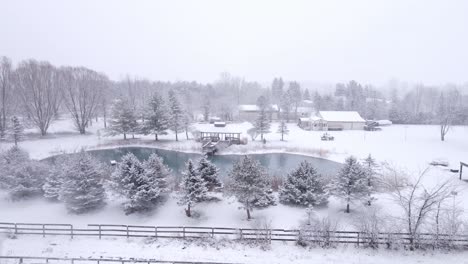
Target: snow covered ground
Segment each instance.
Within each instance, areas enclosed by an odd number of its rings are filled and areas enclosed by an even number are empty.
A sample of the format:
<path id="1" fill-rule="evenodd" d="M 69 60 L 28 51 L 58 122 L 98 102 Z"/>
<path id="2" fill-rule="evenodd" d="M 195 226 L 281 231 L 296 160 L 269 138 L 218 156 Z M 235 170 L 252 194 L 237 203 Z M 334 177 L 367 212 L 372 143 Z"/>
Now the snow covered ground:
<path id="1" fill-rule="evenodd" d="M 444 143 L 439 140 L 439 127 L 430 125 L 396 125 L 384 127 L 382 131 L 336 131 L 328 132 L 335 137 L 335 141 L 321 141 L 320 136 L 324 133 L 319 131 L 307 131 L 303 130 L 293 123 L 289 124 L 290 134 L 285 136 L 286 141 L 280 141 L 281 135 L 276 133 L 278 124 L 273 122 L 271 129 L 272 133 L 266 134 L 267 144 L 263 144 L 259 141 L 251 141 L 246 132 L 251 126 L 249 122 L 228 124 L 225 128 L 217 128 L 210 124 L 194 124 L 193 129 L 201 131 L 216 131 L 241 132 L 249 141 L 248 145 L 230 146 L 224 153 L 286 152 L 299 153 L 307 155 L 318 156 L 341 162 L 349 155 L 354 155 L 361 159 L 371 154 L 379 161 L 391 162 L 410 169 L 424 169 L 433 159 L 444 159 L 449 161 L 450 165 L 456 167 L 461 160 L 468 160 L 468 127 L 452 127 Z M 45 137 L 40 137 L 35 129 L 28 130 L 28 139 L 20 145 L 31 153 L 31 157 L 40 159 L 63 152 L 70 152 L 77 151 L 83 148 L 95 148 L 114 147 L 120 145 L 142 145 L 191 152 L 200 152 L 200 144 L 192 140 L 186 140 L 184 132 L 179 135 L 179 142 L 175 141 L 172 133 L 160 137 L 160 142 L 154 142 L 152 135 L 145 136 L 137 135 L 138 139 L 123 141 L 122 136 L 106 137 L 102 122 L 94 123 L 87 135 L 79 135 L 74 128 L 70 119 L 61 119 L 52 124 L 49 135 Z M 1 148 L 7 148 L 12 144 L 2 143 Z"/>
<path id="2" fill-rule="evenodd" d="M 468 183 L 456 180 L 458 176 L 448 170 L 457 166 L 460 160 L 468 161 L 468 127 L 454 127 L 449 133 L 445 142 L 440 141 L 437 126 L 391 126 L 375 132 L 359 131 L 346 131 L 328 132 L 335 137 L 335 141 L 321 141 L 320 137 L 324 132 L 305 131 L 293 124 L 289 124 L 290 133 L 285 137 L 287 141 L 280 141 L 281 134 L 276 133 L 278 124 L 272 124 L 272 133 L 266 135 L 267 143 L 263 144 L 259 141 L 251 141 L 246 132 L 252 125 L 248 123 L 228 124 L 226 128 L 215 128 L 209 124 L 195 124 L 194 128 L 201 131 L 214 131 L 241 132 L 249 141 L 248 145 L 232 146 L 223 153 L 236 154 L 267 152 L 288 152 L 321 157 L 341 162 L 350 154 L 364 159 L 369 153 L 380 162 L 386 162 L 414 173 L 420 172 L 434 159 L 445 159 L 451 164 L 448 168 L 432 167 L 424 179 L 425 184 L 430 185 L 447 180 L 458 186 L 457 200 L 463 201 L 468 199 Z M 309 251 L 293 246 L 274 244 L 272 251 L 263 251 L 245 246 L 228 246 L 222 249 L 223 253 L 222 257 L 214 250 L 208 250 L 206 246 L 190 246 L 182 250 L 184 242 L 177 241 L 164 241 L 148 244 L 142 241 L 76 239 L 72 241 L 60 238 L 32 238 L 25 239 L 21 237 L 16 240 L 5 239 L 0 245 L 0 254 L 17 255 L 22 254 L 78 257 L 79 256 L 105 256 L 134 257 L 135 252 L 142 252 L 140 257 L 160 257 L 164 259 L 174 259 L 174 256 L 181 256 L 175 259 L 220 260 L 226 261 L 231 257 L 233 261 L 249 263 L 285 263 L 289 262 L 302 263 L 318 262 L 337 263 L 381 263 L 417 261 L 421 263 L 437 263 L 466 258 L 466 253 L 452 253 L 448 255 L 438 253 L 430 254 L 403 252 L 356 250 L 352 248 L 341 248 L 333 250 L 318 249 Z M 253 212 L 254 221 L 245 221 L 245 211 L 238 209 L 239 205 L 233 198 L 220 197 L 222 201 L 200 204 L 195 209 L 200 215 L 195 218 L 186 218 L 182 206 L 177 205 L 177 198 L 173 195 L 166 203 L 147 215 L 133 215 L 127 216 L 123 213 L 118 200 L 112 198 L 102 211 L 77 216 L 68 214 L 62 203 L 51 203 L 43 199 L 12 202 L 5 199 L 4 194 L 0 192 L 0 221 L 5 222 L 26 222 L 69 223 L 79 226 L 95 223 L 111 224 L 166 225 L 249 227 L 260 221 L 269 221 L 274 228 L 295 228 L 306 219 L 305 209 L 281 204 Z M 86 135 L 78 135 L 69 119 L 63 119 L 53 123 L 48 136 L 40 137 L 35 129 L 27 130 L 27 140 L 20 143 L 30 154 L 32 158 L 41 159 L 64 152 L 74 152 L 83 148 L 88 149 L 109 148 L 126 145 L 162 148 L 190 152 L 200 152 L 200 144 L 192 140 L 186 140 L 183 132 L 179 136 L 180 142 L 174 141 L 174 134 L 160 136 L 160 142 L 154 142 L 153 136 L 139 136 L 133 140 L 123 141 L 122 136 L 106 137 L 101 122 L 94 124 Z M 331 197 L 328 207 L 316 209 L 318 216 L 330 216 L 339 220 L 342 229 L 352 229 L 357 216 L 366 208 L 359 204 L 352 205 L 352 211 L 350 215 L 343 213 L 344 205 L 341 201 Z M 373 207 L 379 207 L 383 213 L 395 216 L 401 213 L 387 194 L 379 194 Z M 8 143 L 1 143 L 0 149 L 6 149 L 12 145 Z M 467 204 L 464 211 L 468 212 Z"/>
<path id="3" fill-rule="evenodd" d="M 404 168 L 416 174 L 426 168 L 429 162 L 435 159 L 444 159 L 450 162 L 450 166 L 457 167 L 460 160 L 468 161 L 468 127 L 453 127 L 444 143 L 440 141 L 437 126 L 396 126 L 384 127 L 382 131 L 343 131 L 329 132 L 335 137 L 335 141 L 321 141 L 320 137 L 323 132 L 302 130 L 294 124 L 289 124 L 290 133 L 286 137 L 287 141 L 280 141 L 281 134 L 271 133 L 266 135 L 267 142 L 265 145 L 259 141 L 251 141 L 246 145 L 232 146 L 223 153 L 291 152 L 320 157 L 342 162 L 347 155 L 354 155 L 361 159 L 371 154 L 380 162 L 390 163 L 400 168 Z M 67 214 L 62 204 L 55 204 L 42 200 L 25 201 L 13 203 L 4 199 L 0 199 L 1 221 L 22 222 L 27 218 L 39 222 L 57 222 L 78 224 L 101 223 L 127 223 L 159 225 L 172 224 L 232 226 L 244 226 L 250 223 L 243 223 L 244 211 L 236 209 L 240 206 L 233 199 L 225 198 L 220 202 L 203 204 L 197 207 L 201 215 L 199 219 L 188 219 L 183 216 L 183 208 L 178 206 L 175 198 L 171 198 L 167 203 L 148 216 L 125 216 L 119 206 L 119 201 L 112 200 L 102 212 L 88 214 L 81 216 L 71 216 Z M 122 136 L 106 137 L 101 122 L 94 124 L 86 135 L 79 135 L 75 130 L 70 119 L 62 119 L 52 124 L 49 135 L 41 138 L 35 129 L 27 130 L 28 136 L 21 144 L 34 158 L 40 159 L 63 152 L 79 151 L 82 147 L 89 149 L 115 147 L 125 144 L 171 149 L 192 152 L 200 152 L 200 144 L 192 140 L 186 140 L 183 133 L 179 135 L 180 142 L 175 142 L 173 134 L 161 136 L 161 142 L 154 142 L 153 136 L 139 136 L 134 140 L 123 141 Z M 305 217 L 304 209 L 288 206 L 278 205 L 253 213 L 258 217 L 271 221 L 275 228 L 295 228 Z M 425 178 L 425 184 L 432 185 L 449 179 L 458 186 L 459 194 L 457 198 L 462 201 L 468 198 L 468 184 L 457 180 L 457 174 L 451 173 L 448 168 L 432 167 Z M 343 205 L 341 201 L 332 198 L 327 208 L 317 209 L 319 215 L 323 216 L 330 215 L 336 218 L 344 218 L 345 226 L 351 226 L 353 220 L 342 214 Z M 194 129 L 202 131 L 219 131 L 240 132 L 251 140 L 246 133 L 252 124 L 242 123 L 229 124 L 224 128 L 217 128 L 210 124 L 195 124 Z M 390 210 L 393 204 L 388 195 L 379 193 L 375 206 L 385 208 L 385 212 L 394 215 L 399 213 L 396 209 Z M 359 204 L 351 206 L 358 213 L 362 209 Z M 2 143 L 2 148 L 8 148 L 11 144 Z M 272 131 L 276 132 L 277 124 L 272 124 Z"/>
<path id="4" fill-rule="evenodd" d="M 264 263 L 272 264 L 277 263 L 299 263 L 366 264 L 423 263 L 427 264 L 450 263 L 467 263 L 468 252 L 445 252 L 431 251 L 427 252 L 419 251 L 414 252 L 404 251 L 358 249 L 353 246 L 346 247 L 342 246 L 332 249 L 325 249 L 319 248 L 307 249 L 285 243 L 273 243 L 269 249 L 264 250 L 257 246 L 224 240 L 190 241 L 161 239 L 157 240 L 151 239 L 137 239 L 107 238 L 100 240 L 96 238 L 75 238 L 55 237 L 21 236 L 16 239 L 0 239 L 0 255 L 22 255 L 35 256 L 113 258 L 121 257 L 132 258 L 188 261 L 186 260 L 199 261 L 241 263 L 253 263 L 257 264 Z"/>

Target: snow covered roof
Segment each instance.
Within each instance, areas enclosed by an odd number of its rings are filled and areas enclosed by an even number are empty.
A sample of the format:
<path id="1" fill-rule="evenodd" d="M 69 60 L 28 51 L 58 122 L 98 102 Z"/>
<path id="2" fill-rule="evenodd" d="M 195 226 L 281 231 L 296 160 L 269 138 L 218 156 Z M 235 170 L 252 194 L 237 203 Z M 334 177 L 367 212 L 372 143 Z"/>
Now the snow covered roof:
<path id="1" fill-rule="evenodd" d="M 259 111 L 259 109 L 257 105 L 252 104 L 250 105 L 238 105 L 238 110 L 241 111 L 249 112 L 250 111 L 254 112 L 255 111 Z M 271 109 L 276 111 L 278 110 L 278 106 L 276 104 L 272 104 L 274 105 L 271 105 Z"/>
<path id="2" fill-rule="evenodd" d="M 313 116 L 309 117 L 302 117 L 298 119 L 302 122 L 308 122 L 315 121 L 324 120 L 320 117 L 316 116 Z"/>
<path id="3" fill-rule="evenodd" d="M 319 115 L 325 120 L 327 121 L 342 122 L 365 122 L 365 120 L 361 117 L 359 113 L 355 111 L 319 111 Z"/>

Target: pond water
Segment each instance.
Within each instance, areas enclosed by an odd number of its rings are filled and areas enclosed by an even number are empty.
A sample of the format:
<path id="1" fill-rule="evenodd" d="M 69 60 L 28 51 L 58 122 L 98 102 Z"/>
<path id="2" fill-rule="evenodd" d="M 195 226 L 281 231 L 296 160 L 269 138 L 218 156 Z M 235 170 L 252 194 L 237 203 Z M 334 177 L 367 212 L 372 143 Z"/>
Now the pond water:
<path id="1" fill-rule="evenodd" d="M 250 156 L 258 160 L 268 171 L 270 175 L 284 176 L 294 168 L 295 168 L 304 160 L 311 162 L 318 172 L 325 176 L 334 175 L 340 169 L 341 164 L 336 162 L 324 159 L 300 155 L 283 153 L 267 153 L 263 154 L 250 154 Z M 148 158 L 150 154 L 155 153 L 162 157 L 165 163 L 172 169 L 175 174 L 180 176 L 181 171 L 184 169 L 185 164 L 188 159 L 196 160 L 202 157 L 202 154 L 180 152 L 176 151 L 150 148 L 140 147 L 121 147 L 123 148 L 96 150 L 87 151 L 102 162 L 109 164 L 111 160 L 120 161 L 121 157 L 129 152 L 137 156 L 140 160 L 144 160 Z M 241 155 L 215 155 L 208 158 L 220 169 L 220 177 L 224 178 L 232 167 L 233 163 L 243 156 Z"/>

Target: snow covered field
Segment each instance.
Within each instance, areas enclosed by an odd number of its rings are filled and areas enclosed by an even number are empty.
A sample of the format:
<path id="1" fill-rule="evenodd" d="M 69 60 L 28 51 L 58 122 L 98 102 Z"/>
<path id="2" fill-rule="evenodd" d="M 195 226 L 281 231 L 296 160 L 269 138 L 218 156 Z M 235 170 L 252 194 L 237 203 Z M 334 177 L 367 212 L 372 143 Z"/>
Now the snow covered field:
<path id="1" fill-rule="evenodd" d="M 348 247 L 342 246 L 331 249 L 307 249 L 285 243 L 273 243 L 269 249 L 263 250 L 257 246 L 224 240 L 189 241 L 161 239 L 157 240 L 149 239 L 135 239 L 109 238 L 100 240 L 96 238 L 76 238 L 72 239 L 60 237 L 45 237 L 22 236 L 15 239 L 6 239 L 2 242 L 0 237 L 0 254 L 5 255 L 24 255 L 35 256 L 113 258 L 117 257 L 185 261 L 189 260 L 196 261 L 243 263 L 261 264 L 288 263 L 301 263 L 365 264 L 424 263 L 428 264 L 449 263 L 466 263 L 468 253 L 454 251 L 446 253 L 437 251 L 424 252 L 420 251 L 411 252 L 405 251 L 358 249 L 352 246 Z"/>
<path id="2" fill-rule="evenodd" d="M 345 131 L 329 132 L 335 137 L 335 141 L 321 141 L 320 137 L 323 132 L 302 130 L 294 124 L 289 124 L 290 133 L 286 137 L 287 141 L 280 141 L 280 134 L 272 133 L 266 135 L 267 142 L 265 145 L 259 141 L 250 141 L 247 145 L 232 146 L 223 153 L 292 152 L 321 157 L 341 162 L 350 154 L 364 159 L 370 153 L 379 163 L 386 162 L 416 174 L 425 169 L 430 161 L 437 159 L 444 159 L 450 162 L 450 167 L 457 167 L 460 160 L 468 160 L 468 127 L 453 127 L 445 142 L 440 141 L 437 126 L 397 126 L 384 127 L 382 131 Z M 0 199 L 2 221 L 19 222 L 29 219 L 39 222 L 58 222 L 79 224 L 100 223 L 140 224 L 163 225 L 167 224 L 233 226 L 246 226 L 244 212 L 237 209 L 240 205 L 232 199 L 225 198 L 218 202 L 199 205 L 197 209 L 201 214 L 199 219 L 184 218 L 182 206 L 178 206 L 174 197 L 149 216 L 125 216 L 116 200 L 111 200 L 103 211 L 79 216 L 69 216 L 62 204 L 52 204 L 44 200 L 23 201 L 13 203 L 5 199 Z M 102 122 L 94 123 L 87 135 L 78 135 L 69 119 L 63 119 L 53 123 L 49 135 L 44 138 L 39 137 L 37 130 L 29 129 L 27 139 L 19 144 L 30 153 L 32 158 L 40 159 L 61 153 L 78 151 L 83 147 L 87 149 L 106 148 L 127 144 L 131 145 L 171 149 L 190 152 L 200 152 L 200 144 L 192 140 L 186 140 L 184 134 L 179 134 L 180 142 L 175 142 L 173 134 L 162 136 L 160 142 L 154 142 L 153 137 L 137 135 L 138 139 L 123 141 L 121 136 L 105 137 Z M 295 228 L 305 217 L 304 209 L 280 205 L 254 212 L 254 216 L 271 221 L 273 226 L 279 228 Z M 458 185 L 459 194 L 456 199 L 463 200 L 468 197 L 468 184 L 457 180 L 458 174 L 449 172 L 449 168 L 431 167 L 424 180 L 428 186 L 447 180 L 452 180 L 454 185 Z M 318 209 L 316 213 L 322 216 L 331 215 L 336 218 L 344 218 L 344 225 L 350 227 L 354 220 L 342 213 L 344 203 L 332 197 L 327 208 Z M 202 131 L 220 131 L 241 132 L 247 137 L 246 131 L 251 127 L 250 123 L 229 124 L 224 128 L 217 128 L 209 124 L 195 124 L 194 129 Z M 384 212 L 393 215 L 400 213 L 395 209 L 390 209 L 393 203 L 387 194 L 378 194 L 375 206 L 385 208 Z M 363 209 L 359 203 L 351 208 L 358 212 Z M 2 144 L 1 148 L 6 149 L 12 144 Z M 272 124 L 272 131 L 275 132 L 277 124 Z"/>
<path id="3" fill-rule="evenodd" d="M 354 155 L 361 159 L 370 154 L 380 163 L 384 162 L 417 173 L 425 169 L 433 159 L 445 159 L 451 164 L 448 168 L 431 167 L 423 182 L 429 186 L 447 180 L 458 186 L 457 200 L 462 201 L 468 199 L 468 183 L 458 180 L 458 175 L 450 172 L 449 168 L 457 167 L 460 160 L 468 161 L 468 127 L 453 127 L 444 143 L 440 141 L 437 126 L 391 126 L 375 132 L 359 131 L 346 131 L 328 132 L 335 137 L 335 141 L 320 141 L 323 132 L 305 131 L 293 124 L 289 124 L 290 133 L 284 142 L 280 141 L 281 135 L 276 133 L 277 124 L 272 125 L 272 133 L 266 135 L 267 144 L 252 140 L 245 132 L 252 126 L 248 123 L 228 124 L 226 128 L 216 128 L 208 124 L 195 124 L 194 129 L 202 131 L 215 131 L 242 132 L 249 140 L 248 145 L 232 146 L 223 153 L 238 154 L 269 152 L 287 152 L 320 157 L 342 162 L 349 155 Z M 141 252 L 140 257 L 158 257 L 162 259 L 189 259 L 211 261 L 226 261 L 226 257 L 231 257 L 233 261 L 249 263 L 305 263 L 326 261 L 330 263 L 382 263 L 416 261 L 423 263 L 437 263 L 466 258 L 466 253 L 433 253 L 429 254 L 404 252 L 357 250 L 349 248 L 305 250 L 292 245 L 273 244 L 273 250 L 265 251 L 242 245 L 229 245 L 222 248 L 223 257 L 206 245 L 185 246 L 184 242 L 164 240 L 150 243 L 140 240 L 105 240 L 52 238 L 20 237 L 16 240 L 4 239 L 0 244 L 0 255 L 34 255 L 99 257 L 104 256 L 134 257 L 134 252 Z M 80 215 L 69 215 L 62 203 L 52 203 L 42 199 L 11 202 L 0 192 L 0 218 L 2 222 L 70 223 L 78 227 L 93 223 L 110 224 L 163 225 L 251 227 L 262 221 L 270 222 L 273 228 L 296 228 L 306 220 L 305 209 L 281 204 L 253 212 L 254 221 L 245 221 L 245 211 L 238 209 L 239 205 L 234 199 L 223 197 L 217 202 L 205 202 L 195 207 L 198 217 L 188 218 L 173 194 L 166 203 L 147 215 L 124 215 L 118 199 L 111 199 L 102 211 Z M 121 136 L 105 137 L 101 122 L 91 127 L 87 135 L 79 135 L 74 129 L 70 120 L 62 119 L 53 124 L 49 135 L 42 139 L 34 129 L 27 130 L 27 139 L 19 144 L 36 160 L 65 152 L 74 152 L 84 148 L 88 149 L 109 148 L 127 145 L 162 148 L 190 152 L 200 152 L 200 143 L 186 139 L 182 132 L 179 136 L 180 142 L 174 141 L 174 134 L 160 136 L 160 142 L 154 142 L 153 136 L 139 136 L 135 139 L 123 141 Z M 339 221 L 341 229 L 352 229 L 357 217 L 367 207 L 354 203 L 351 215 L 343 213 L 344 203 L 331 196 L 328 207 L 316 209 L 317 216 L 331 216 Z M 378 194 L 373 206 L 380 209 L 384 214 L 395 216 L 401 214 L 388 194 Z M 9 148 L 11 144 L 2 143 L 1 149 Z"/>
<path id="4" fill-rule="evenodd" d="M 271 129 L 272 133 L 266 134 L 267 144 L 263 144 L 258 140 L 252 142 L 246 131 L 253 126 L 249 123 L 239 123 L 229 124 L 224 128 L 216 128 L 210 124 L 194 124 L 193 129 L 201 131 L 218 131 L 241 132 L 249 141 L 248 145 L 232 146 L 223 153 L 231 153 L 288 152 L 314 156 L 319 156 L 340 162 L 348 155 L 354 155 L 359 158 L 364 158 L 370 153 L 380 162 L 390 162 L 409 169 L 424 169 L 433 159 L 445 159 L 450 162 L 450 166 L 457 167 L 460 160 L 468 160 L 468 127 L 452 127 L 445 142 L 440 141 L 439 134 L 439 127 L 430 125 L 396 125 L 384 127 L 382 131 L 333 131 L 329 133 L 335 137 L 335 141 L 321 141 L 320 136 L 324 133 L 319 131 L 305 131 L 292 123 L 288 125 L 290 132 L 285 141 L 280 141 L 281 135 L 276 133 L 278 124 L 273 122 Z M 152 135 L 146 136 L 137 135 L 138 139 L 123 141 L 122 136 L 106 137 L 102 122 L 94 123 L 87 135 L 78 135 L 70 119 L 62 119 L 52 124 L 49 135 L 42 139 L 35 129 L 28 130 L 28 139 L 20 144 L 29 152 L 32 158 L 40 159 L 63 152 L 71 152 L 86 148 L 90 149 L 95 148 L 114 147 L 120 145 L 142 145 L 191 152 L 200 152 L 200 144 L 192 140 L 186 140 L 184 133 L 179 134 L 179 142 L 174 141 L 174 136 L 170 131 L 168 135 L 160 136 L 160 142 L 154 142 Z M 11 145 L 2 143 L 1 148 L 5 149 Z"/>

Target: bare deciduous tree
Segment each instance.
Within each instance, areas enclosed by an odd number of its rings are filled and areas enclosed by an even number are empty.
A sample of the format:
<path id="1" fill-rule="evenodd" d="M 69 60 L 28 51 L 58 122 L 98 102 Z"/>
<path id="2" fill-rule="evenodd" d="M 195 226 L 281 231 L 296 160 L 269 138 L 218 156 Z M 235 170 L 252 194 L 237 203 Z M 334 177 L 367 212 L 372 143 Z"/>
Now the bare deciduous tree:
<path id="1" fill-rule="evenodd" d="M 6 57 L 0 57 L 0 138 L 4 138 L 7 127 L 7 120 L 8 112 L 12 104 L 12 90 L 13 86 L 12 77 L 12 64 L 10 59 Z"/>
<path id="2" fill-rule="evenodd" d="M 58 89 L 58 73 L 56 68 L 47 62 L 39 62 L 35 60 L 28 60 L 20 63 L 16 71 L 16 75 L 19 92 L 27 115 L 40 130 L 41 135 L 46 135 L 48 129 L 55 116 L 60 103 L 60 95 Z"/>
<path id="3" fill-rule="evenodd" d="M 430 188 L 426 188 L 422 183 L 423 178 L 427 173 L 428 169 L 427 169 L 420 173 L 415 181 L 409 181 L 407 177 L 403 176 L 405 173 L 390 167 L 389 172 L 385 179 L 385 183 L 388 189 L 392 194 L 397 204 L 403 209 L 404 213 L 403 221 L 405 222 L 405 228 L 410 236 L 409 240 L 411 250 L 417 245 L 417 237 L 423 224 L 427 221 L 428 216 L 437 209 L 438 204 L 445 199 L 451 192 L 452 188 L 448 181 L 437 184 Z"/>
<path id="4" fill-rule="evenodd" d="M 63 84 L 61 88 L 64 103 L 71 115 L 77 129 L 79 130 L 80 134 L 85 134 L 86 128 L 91 120 L 96 114 L 97 108 L 103 95 L 103 91 L 108 81 L 106 76 L 85 68 L 76 68 L 69 67 L 61 69 L 61 84 Z"/>

